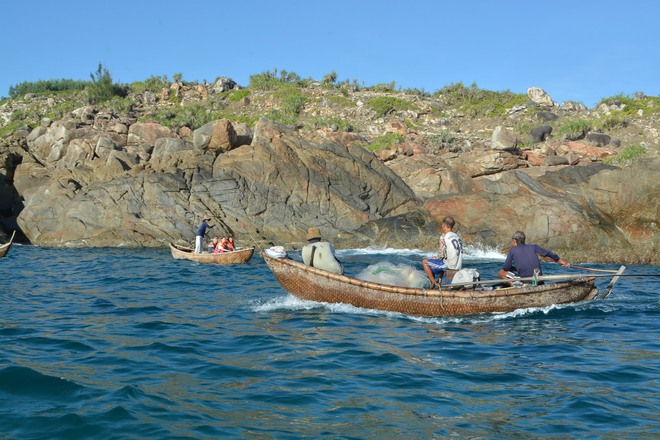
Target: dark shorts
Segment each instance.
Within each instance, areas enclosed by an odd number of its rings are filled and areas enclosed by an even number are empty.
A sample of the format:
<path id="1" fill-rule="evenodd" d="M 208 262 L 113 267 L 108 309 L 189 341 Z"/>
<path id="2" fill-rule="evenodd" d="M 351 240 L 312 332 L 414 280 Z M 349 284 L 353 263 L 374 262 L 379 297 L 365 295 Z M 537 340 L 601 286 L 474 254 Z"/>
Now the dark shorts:
<path id="1" fill-rule="evenodd" d="M 430 269 L 433 274 L 436 275 L 449 269 L 448 268 L 448 267 L 444 260 L 434 259 L 427 259 L 427 265 Z"/>

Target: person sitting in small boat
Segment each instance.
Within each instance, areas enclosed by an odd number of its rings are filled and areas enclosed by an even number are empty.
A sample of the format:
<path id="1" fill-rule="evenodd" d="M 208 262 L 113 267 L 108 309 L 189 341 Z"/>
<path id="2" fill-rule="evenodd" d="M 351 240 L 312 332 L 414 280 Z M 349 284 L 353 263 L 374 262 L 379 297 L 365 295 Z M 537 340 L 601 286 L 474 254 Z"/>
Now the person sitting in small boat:
<path id="1" fill-rule="evenodd" d="M 215 252 L 216 253 L 226 252 L 230 250 L 228 246 L 228 241 L 226 236 L 223 236 L 217 246 Z"/>
<path id="2" fill-rule="evenodd" d="M 537 254 L 551 259 L 565 267 L 570 267 L 570 263 L 562 259 L 556 254 L 537 245 L 525 244 L 526 237 L 523 231 L 516 231 L 512 237 L 512 246 L 508 252 L 504 265 L 498 274 L 500 279 L 510 279 L 514 277 L 521 277 L 523 278 L 534 277 L 536 269 L 538 276 L 542 276 L 541 264 Z"/>
<path id="3" fill-rule="evenodd" d="M 320 228 L 312 227 L 308 229 L 306 237 L 308 244 L 303 247 L 302 252 L 302 256 L 304 264 L 334 273 L 343 274 L 344 270 L 343 265 L 335 258 L 335 249 L 329 242 L 321 240 Z"/>
<path id="4" fill-rule="evenodd" d="M 462 262 L 463 246 L 461 238 L 452 230 L 455 225 L 455 221 L 452 217 L 448 216 L 444 218 L 441 226 L 443 234 L 440 238 L 439 243 L 438 254 L 431 258 L 422 260 L 423 267 L 430 281 L 430 288 L 435 288 L 437 284 L 441 285 L 443 276 L 446 271 L 451 270 L 452 274 L 462 269 Z M 449 274 L 446 280 L 451 281 Z M 437 283 L 436 276 L 438 277 Z"/>
<path id="5" fill-rule="evenodd" d="M 216 236 L 212 238 L 208 245 L 208 253 L 214 253 L 219 241 L 217 236 Z"/>
<path id="6" fill-rule="evenodd" d="M 238 249 L 237 248 L 234 242 L 234 240 L 232 236 L 229 236 L 227 239 L 227 246 L 230 251 L 234 251 Z"/>

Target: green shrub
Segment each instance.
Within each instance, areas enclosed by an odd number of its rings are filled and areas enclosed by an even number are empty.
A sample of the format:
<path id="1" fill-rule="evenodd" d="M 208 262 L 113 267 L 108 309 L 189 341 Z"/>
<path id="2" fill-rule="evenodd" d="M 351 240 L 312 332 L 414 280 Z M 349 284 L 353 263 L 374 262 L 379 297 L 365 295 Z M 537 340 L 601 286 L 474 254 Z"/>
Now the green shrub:
<path id="1" fill-rule="evenodd" d="M 336 126 L 338 131 L 350 132 L 355 130 L 355 128 L 350 121 L 341 118 L 335 117 L 320 117 L 311 119 L 306 122 L 306 127 L 312 130 L 323 128 L 327 128 L 332 126 Z"/>
<path id="2" fill-rule="evenodd" d="M 127 95 L 125 88 L 119 85 L 114 84 L 111 76 L 108 70 L 99 63 L 96 73 L 91 73 L 90 76 L 92 81 L 88 84 L 87 88 L 88 102 L 92 104 L 100 103 L 111 99 L 116 96 L 120 96 L 123 97 Z"/>
<path id="3" fill-rule="evenodd" d="M 240 89 L 242 90 L 231 91 L 227 92 L 229 93 L 227 99 L 231 102 L 237 102 L 241 101 L 246 97 L 250 95 L 250 91 L 246 89 Z"/>
<path id="4" fill-rule="evenodd" d="M 116 114 L 127 114 L 133 111 L 134 101 L 128 98 L 116 96 L 109 100 L 104 103 L 103 107 L 111 111 Z"/>
<path id="5" fill-rule="evenodd" d="M 40 94 L 46 92 L 56 92 L 74 90 L 83 90 L 89 83 L 86 81 L 67 79 L 58 79 L 56 80 L 42 80 L 35 82 L 24 82 L 14 86 L 10 86 L 9 91 L 9 97 L 14 98 L 30 93 Z"/>
<path id="6" fill-rule="evenodd" d="M 345 96 L 349 96 L 348 95 L 340 96 L 331 95 L 324 98 L 328 100 L 328 102 L 341 108 L 351 108 L 356 106 L 356 104 Z"/>
<path id="7" fill-rule="evenodd" d="M 380 83 L 373 86 L 369 87 L 370 90 L 378 92 L 391 92 L 395 90 L 396 85 L 395 80 L 391 82 L 386 84 L 387 83 Z"/>
<path id="8" fill-rule="evenodd" d="M 269 90 L 273 90 L 277 88 L 281 85 L 281 81 L 271 72 L 265 72 L 249 76 L 249 87 L 255 90 L 261 90 L 265 91 Z"/>
<path id="9" fill-rule="evenodd" d="M 261 90 L 266 91 L 271 90 L 275 90 L 287 84 L 296 84 L 300 86 L 307 86 L 311 80 L 303 80 L 294 72 L 288 72 L 285 70 L 279 71 L 279 79 L 278 76 L 278 70 L 275 69 L 271 72 L 267 71 L 259 74 L 251 75 L 249 78 L 249 87 L 255 90 Z"/>
<path id="10" fill-rule="evenodd" d="M 291 126 L 296 125 L 298 121 L 296 117 L 285 113 L 279 110 L 272 110 L 265 114 L 264 117 L 273 121 L 281 123 L 285 125 Z"/>
<path id="11" fill-rule="evenodd" d="M 578 119 L 580 120 L 566 122 L 557 129 L 557 134 L 565 139 L 574 140 L 583 138 L 590 129 L 591 131 L 591 123 L 584 119 Z"/>
<path id="12" fill-rule="evenodd" d="M 150 113 L 139 118 L 140 122 L 155 122 L 167 127 L 174 131 L 178 131 L 181 127 L 188 127 L 192 130 L 199 128 L 207 123 L 215 120 L 222 119 L 222 115 L 212 111 L 206 107 L 203 103 L 194 103 L 186 106 L 168 107 L 159 107 Z"/>
<path id="13" fill-rule="evenodd" d="M 633 162 L 643 156 L 647 151 L 645 147 L 641 146 L 628 146 L 623 149 L 618 155 L 607 158 L 604 162 L 611 165 L 625 165 Z"/>
<path id="14" fill-rule="evenodd" d="M 638 116 L 638 112 L 641 110 L 643 116 L 651 116 L 660 114 L 660 97 L 648 96 L 639 92 L 632 97 L 622 94 L 607 98 L 601 100 L 598 105 L 603 104 L 609 105 L 616 104 L 623 104 L 624 108 L 616 113 L 625 116 Z"/>
<path id="15" fill-rule="evenodd" d="M 414 107 L 407 101 L 399 98 L 387 96 L 372 98 L 365 103 L 372 109 L 380 116 L 384 116 L 395 111 L 399 111 L 408 110 Z"/>
<path id="16" fill-rule="evenodd" d="M 403 90 L 403 93 L 409 95 L 420 96 L 424 97 L 429 96 L 431 95 L 425 91 L 424 88 L 420 89 L 414 88 L 407 88 Z"/>
<path id="17" fill-rule="evenodd" d="M 322 83 L 326 85 L 333 85 L 336 83 L 337 79 L 337 74 L 334 70 L 333 72 L 326 74 L 323 78 Z"/>
<path id="18" fill-rule="evenodd" d="M 626 118 L 618 114 L 613 114 L 615 115 L 610 115 L 606 117 L 600 122 L 596 128 L 599 130 L 614 130 L 620 128 L 624 128 L 628 126 L 629 122 Z"/>
<path id="19" fill-rule="evenodd" d="M 456 138 L 453 133 L 446 129 L 442 129 L 436 136 L 437 140 L 437 144 L 440 149 L 444 148 L 449 146 L 455 142 Z"/>
<path id="20" fill-rule="evenodd" d="M 151 77 L 144 81 L 131 83 L 129 86 L 130 90 L 135 93 L 143 93 L 147 91 L 154 93 L 159 93 L 164 87 L 168 87 L 167 79 L 164 77 L 151 76 Z"/>
<path id="21" fill-rule="evenodd" d="M 16 132 L 19 128 L 25 125 L 29 125 L 30 124 L 25 124 L 22 120 L 18 120 L 16 121 L 12 121 L 5 125 L 0 126 L 0 138 L 4 137 L 6 135 L 12 134 Z"/>
<path id="22" fill-rule="evenodd" d="M 375 139 L 369 144 L 367 146 L 370 150 L 375 151 L 390 147 L 393 145 L 398 144 L 404 142 L 404 137 L 397 133 L 389 133 Z"/>
<path id="23" fill-rule="evenodd" d="M 308 99 L 298 88 L 292 85 L 288 85 L 279 89 L 274 93 L 274 97 L 279 100 L 281 110 L 286 114 L 292 116 L 298 116 L 304 108 L 304 106 Z"/>
<path id="24" fill-rule="evenodd" d="M 450 107 L 454 107 L 471 116 L 492 116 L 505 115 L 506 111 L 517 105 L 527 103 L 527 97 L 522 94 L 515 94 L 507 90 L 498 92 L 481 89 L 474 83 L 469 87 L 464 86 L 462 82 L 453 83 L 435 92 L 433 95 L 445 105 Z"/>
<path id="25" fill-rule="evenodd" d="M 64 99 L 60 101 L 57 101 L 55 105 L 47 110 L 43 116 L 52 119 L 52 120 L 61 119 L 71 114 L 72 111 L 85 105 L 85 102 L 81 99 Z"/>

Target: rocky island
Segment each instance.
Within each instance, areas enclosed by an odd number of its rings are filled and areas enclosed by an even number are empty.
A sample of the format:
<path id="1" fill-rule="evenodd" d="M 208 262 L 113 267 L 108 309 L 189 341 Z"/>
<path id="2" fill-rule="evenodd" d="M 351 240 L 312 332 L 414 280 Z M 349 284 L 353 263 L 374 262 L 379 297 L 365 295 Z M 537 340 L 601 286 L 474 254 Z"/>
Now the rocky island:
<path id="1" fill-rule="evenodd" d="M 110 97 L 101 100 L 87 89 L 20 94 L 0 101 L 0 238 L 17 229 L 20 241 L 41 246 L 167 246 L 168 242 L 191 244 L 202 216 L 212 215 L 220 233 L 233 234 L 242 245 L 300 247 L 308 227 L 317 226 L 338 248 L 383 247 L 435 249 L 442 217 L 452 215 L 458 222 L 457 229 L 467 244 L 503 249 L 516 229 L 524 229 L 530 241 L 550 248 L 569 260 L 659 264 L 659 197 L 660 98 L 644 96 L 606 98 L 592 110 L 577 102 L 556 103 L 540 88 L 530 87 L 525 95 L 482 90 L 474 85 L 452 84 L 434 93 L 397 89 L 393 83 L 366 87 L 327 76 L 321 81 L 305 80 L 292 73 L 274 71 L 252 76 L 245 88 L 222 76 L 212 83 L 184 82 L 180 76 L 171 81 L 164 77 L 118 87 Z"/>

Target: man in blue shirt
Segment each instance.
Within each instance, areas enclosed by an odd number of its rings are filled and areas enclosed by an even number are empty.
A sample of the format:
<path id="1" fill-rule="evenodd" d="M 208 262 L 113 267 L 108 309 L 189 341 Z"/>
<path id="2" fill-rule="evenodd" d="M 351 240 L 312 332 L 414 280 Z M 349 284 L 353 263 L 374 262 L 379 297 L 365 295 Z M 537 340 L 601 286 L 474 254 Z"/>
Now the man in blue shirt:
<path id="1" fill-rule="evenodd" d="M 208 216 L 203 219 L 203 220 L 196 234 L 195 247 L 195 253 L 202 253 L 202 245 L 205 234 L 207 229 L 211 229 L 215 226 L 206 223 L 212 219 Z"/>
<path id="2" fill-rule="evenodd" d="M 525 278 L 534 276 L 534 270 L 538 268 L 538 276 L 544 275 L 542 274 L 540 261 L 537 254 L 544 257 L 548 257 L 565 267 L 570 267 L 569 263 L 561 258 L 556 254 L 537 245 L 529 245 L 525 244 L 525 234 L 521 231 L 517 231 L 513 234 L 512 241 L 512 246 L 508 253 L 503 267 L 499 272 L 499 277 L 503 279 L 510 279 L 512 276 L 509 271 L 515 272 L 515 276 Z"/>

